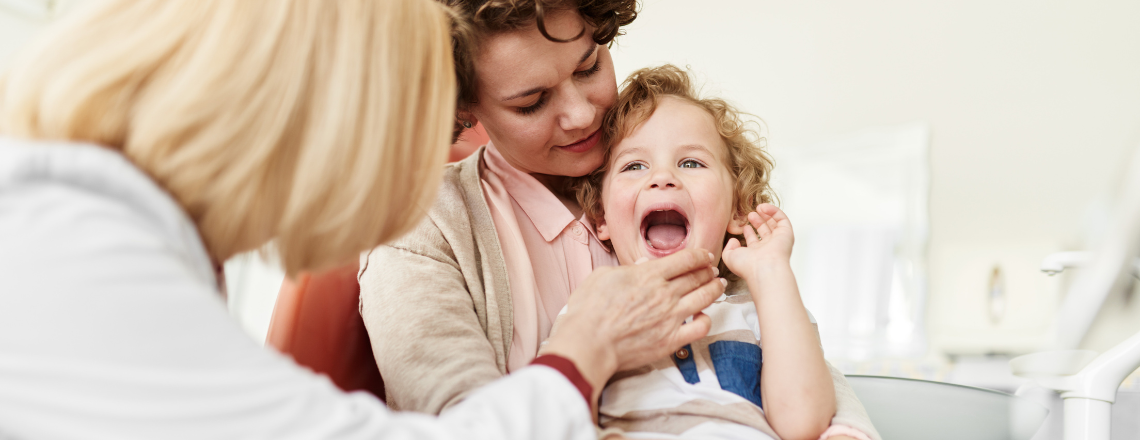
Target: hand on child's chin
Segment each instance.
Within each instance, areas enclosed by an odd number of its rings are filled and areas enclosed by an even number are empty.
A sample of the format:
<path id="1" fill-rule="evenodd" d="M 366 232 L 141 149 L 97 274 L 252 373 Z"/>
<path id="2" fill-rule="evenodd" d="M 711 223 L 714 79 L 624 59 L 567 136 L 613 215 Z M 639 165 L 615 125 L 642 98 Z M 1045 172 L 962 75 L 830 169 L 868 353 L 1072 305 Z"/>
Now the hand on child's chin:
<path id="1" fill-rule="evenodd" d="M 774 205 L 763 204 L 747 215 L 748 223 L 743 226 L 744 245 L 734 237 L 727 243 L 722 254 L 722 258 L 728 268 L 734 273 L 746 278 L 764 266 L 785 266 L 789 264 L 794 237 L 790 222 L 786 215 Z"/>

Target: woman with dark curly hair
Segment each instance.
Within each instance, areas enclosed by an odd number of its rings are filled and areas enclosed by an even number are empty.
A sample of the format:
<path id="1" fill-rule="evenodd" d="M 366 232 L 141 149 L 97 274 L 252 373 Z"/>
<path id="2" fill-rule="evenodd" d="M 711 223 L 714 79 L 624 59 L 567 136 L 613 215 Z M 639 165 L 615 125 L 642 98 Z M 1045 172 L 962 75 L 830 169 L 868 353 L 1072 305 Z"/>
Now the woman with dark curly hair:
<path id="1" fill-rule="evenodd" d="M 449 2 L 456 12 L 452 43 L 459 86 L 456 133 L 481 121 L 489 132 L 492 142 L 467 159 L 447 168 L 440 193 L 426 220 L 396 243 L 374 249 L 360 262 L 361 308 L 386 385 L 388 405 L 397 409 L 436 413 L 459 402 L 474 389 L 529 365 L 538 355 L 538 343 L 550 336 L 551 321 L 575 291 L 570 306 L 578 324 L 561 326 L 565 335 L 553 340 L 545 352 L 573 359 L 593 391 L 593 403 L 607 379 L 618 369 L 643 365 L 703 336 L 709 326 L 698 312 L 724 291 L 706 252 L 696 250 L 639 267 L 592 271 L 594 267 L 615 265 L 582 220 L 579 207 L 564 190 L 569 180 L 600 167 L 604 151 L 600 143 L 602 117 L 616 97 L 616 83 L 607 45 L 623 26 L 634 19 L 636 3 L 631 0 L 586 3 L 497 0 Z M 694 323 L 680 326 L 687 316 L 698 315 Z"/>
<path id="2" fill-rule="evenodd" d="M 521 369 L 547 353 L 573 358 L 594 391 L 589 403 L 594 414 L 600 390 L 615 371 L 639 367 L 666 356 L 708 333 L 709 317 L 682 305 L 704 307 L 723 292 L 725 282 L 700 251 L 692 249 L 641 264 L 621 267 L 598 238 L 572 193 L 571 182 L 601 167 L 605 157 L 602 120 L 617 98 L 616 79 L 608 46 L 637 15 L 636 0 L 440 0 L 457 11 L 453 45 L 458 91 L 456 133 L 481 122 L 491 140 L 485 147 L 445 170 L 441 192 L 424 221 L 403 238 L 363 255 L 360 268 L 361 309 L 385 385 L 390 407 L 436 414 L 463 401 L 474 390 Z M 860 406 L 845 384 L 837 384 L 840 410 Z M 572 323 L 551 324 L 565 305 Z M 648 325 L 663 315 L 673 317 L 673 323 Z M 694 314 L 691 324 L 679 323 Z"/>

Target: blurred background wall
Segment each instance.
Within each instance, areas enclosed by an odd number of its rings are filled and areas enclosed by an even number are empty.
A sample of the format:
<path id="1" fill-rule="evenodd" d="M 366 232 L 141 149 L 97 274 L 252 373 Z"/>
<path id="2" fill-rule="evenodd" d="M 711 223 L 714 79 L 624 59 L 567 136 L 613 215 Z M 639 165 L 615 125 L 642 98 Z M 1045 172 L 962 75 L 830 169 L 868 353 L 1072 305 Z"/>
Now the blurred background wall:
<path id="1" fill-rule="evenodd" d="M 23 0 L 0 0 L 0 70 L 9 63 L 13 55 L 26 45 L 63 9 L 62 5 L 58 5 L 54 2 Z"/>
<path id="2" fill-rule="evenodd" d="M 778 160 L 778 172 L 796 161 L 782 159 L 824 145 L 853 145 L 868 133 L 894 133 L 917 127 L 925 133 L 913 147 L 924 151 L 925 159 L 911 165 L 929 179 L 921 203 L 927 215 L 921 255 L 926 279 L 909 304 L 918 307 L 913 320 L 923 349 L 905 355 L 933 365 L 949 365 L 971 356 L 1016 354 L 1034 350 L 1043 342 L 1068 276 L 1048 277 L 1037 270 L 1042 258 L 1053 251 L 1084 249 L 1104 219 L 1123 163 L 1140 140 L 1140 18 L 1140 3 L 1126 0 L 1100 1 L 967 0 L 948 2 L 881 0 L 863 2 L 742 0 L 721 1 L 645 0 L 639 17 L 613 49 L 619 82 L 634 69 L 667 62 L 691 67 L 708 93 L 724 97 L 765 120 L 768 146 Z M 255 256 L 245 255 L 227 263 L 232 307 L 254 338 L 263 338 L 281 273 Z M 0 69 L 70 2 L 44 0 L 0 0 Z M 1140 308 L 1129 294 L 1114 295 L 1084 345 L 1101 350 L 1140 329 Z M 862 208 L 856 199 L 847 212 L 854 218 L 875 216 L 873 205 Z M 780 176 L 776 189 L 784 195 L 796 192 L 778 185 L 800 176 Z M 998 288 L 1005 304 L 999 312 L 990 298 Z M 797 224 L 820 220 L 792 217 Z M 791 212 L 796 201 L 784 199 Z"/>
<path id="3" fill-rule="evenodd" d="M 870 1 L 866 2 L 753 0 L 701 2 L 677 0 L 645 0 L 641 14 L 618 41 L 614 56 L 619 78 L 636 68 L 668 62 L 690 67 L 704 79 L 705 91 L 728 98 L 766 122 L 768 144 L 774 154 L 844 137 L 870 128 L 920 122 L 929 126 L 929 212 L 927 333 L 932 351 L 953 354 L 1015 353 L 1034 349 L 1043 340 L 1066 278 L 1044 276 L 1037 267 L 1049 252 L 1081 248 L 1096 235 L 1125 159 L 1140 142 L 1140 19 L 1140 3 L 1129 1 Z M 1140 329 L 1139 308 L 1121 296 L 1085 343 L 1099 350 Z M 988 306 L 993 269 L 999 268 L 1006 301 L 1004 313 L 994 320 Z"/>

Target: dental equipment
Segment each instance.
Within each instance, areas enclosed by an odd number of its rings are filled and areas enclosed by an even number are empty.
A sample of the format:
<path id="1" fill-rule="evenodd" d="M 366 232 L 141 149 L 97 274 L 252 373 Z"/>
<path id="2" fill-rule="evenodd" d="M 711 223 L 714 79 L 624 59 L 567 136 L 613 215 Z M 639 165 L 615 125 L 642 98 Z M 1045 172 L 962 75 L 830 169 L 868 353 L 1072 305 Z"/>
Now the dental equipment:
<path id="1" fill-rule="evenodd" d="M 1091 252 L 1083 251 L 1068 251 L 1053 253 L 1046 256 L 1041 265 L 1041 271 L 1051 276 L 1058 274 L 1069 268 L 1078 268 L 1087 265 L 1092 256 Z M 1133 261 L 1132 271 L 1132 275 L 1140 279 L 1140 258 Z"/>
<path id="2" fill-rule="evenodd" d="M 1043 262 L 1042 270 L 1048 273 L 1087 263 L 1087 267 L 1080 273 L 1062 303 L 1052 330 L 1057 350 L 1030 354 L 1012 359 L 1010 365 L 1013 374 L 1030 379 L 1039 386 L 1059 392 L 1063 401 L 1064 440 L 1109 440 L 1111 424 L 1111 405 L 1115 402 L 1117 390 L 1126 377 L 1140 366 L 1140 332 L 1098 356 L 1095 352 L 1075 349 L 1084 337 L 1107 296 L 1126 281 L 1137 269 L 1136 260 L 1140 244 L 1140 150 L 1133 155 L 1121 190 L 1115 214 L 1103 241 L 1094 253 L 1064 253 L 1051 255 Z"/>
<path id="3" fill-rule="evenodd" d="M 891 377 L 850 375 L 846 378 L 862 403 L 880 435 L 886 440 L 905 439 L 942 440 L 1030 440 L 1039 429 L 1050 411 L 1034 400 L 993 390 L 939 382 Z"/>

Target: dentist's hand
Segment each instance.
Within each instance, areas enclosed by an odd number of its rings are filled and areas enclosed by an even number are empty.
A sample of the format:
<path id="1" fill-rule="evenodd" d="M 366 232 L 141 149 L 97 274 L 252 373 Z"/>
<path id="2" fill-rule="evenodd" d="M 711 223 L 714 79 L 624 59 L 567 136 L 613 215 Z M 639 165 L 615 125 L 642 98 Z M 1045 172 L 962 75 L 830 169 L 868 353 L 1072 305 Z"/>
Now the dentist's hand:
<path id="1" fill-rule="evenodd" d="M 538 354 L 556 354 L 570 359 L 594 389 L 593 405 L 605 384 L 615 372 L 639 367 L 666 356 L 683 346 L 704 337 L 712 327 L 709 317 L 699 313 L 723 293 L 724 285 L 712 265 L 712 259 L 708 251 L 688 249 L 663 258 L 631 266 L 597 268 L 571 295 L 566 314 L 560 317 L 548 341 Z M 693 321 L 683 325 L 684 319 L 694 315 Z"/>
<path id="2" fill-rule="evenodd" d="M 747 244 L 743 247 L 737 238 L 731 238 L 722 253 L 722 258 L 726 266 L 734 273 L 747 280 L 754 279 L 758 268 L 789 264 L 794 240 L 794 235 L 790 221 L 783 211 L 771 204 L 761 204 L 747 216 L 748 224 L 743 225 L 743 235 Z"/>

